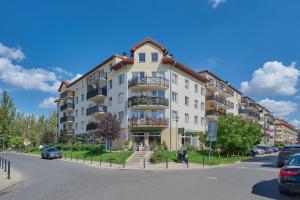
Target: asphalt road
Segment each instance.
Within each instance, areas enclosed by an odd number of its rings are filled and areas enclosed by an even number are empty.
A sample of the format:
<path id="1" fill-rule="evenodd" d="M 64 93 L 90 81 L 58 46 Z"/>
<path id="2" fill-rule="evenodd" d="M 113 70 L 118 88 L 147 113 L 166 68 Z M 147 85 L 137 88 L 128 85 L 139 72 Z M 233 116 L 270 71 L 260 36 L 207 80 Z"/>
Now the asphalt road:
<path id="1" fill-rule="evenodd" d="M 271 199 L 300 199 L 300 196 L 284 196 L 280 195 L 277 189 L 277 177 L 279 169 L 275 167 L 276 156 L 269 156 L 255 159 L 251 161 L 228 166 L 208 169 L 183 171 L 139 171 L 102 169 L 96 168 L 54 160 L 43 160 L 36 157 L 31 157 L 23 155 L 9 153 L 4 155 L 11 160 L 13 166 L 17 168 L 22 174 L 25 180 L 6 192 L 0 195 L 0 200 L 103 200 L 151 200 L 155 199 L 168 200 L 196 199 L 201 200 L 248 200 Z"/>

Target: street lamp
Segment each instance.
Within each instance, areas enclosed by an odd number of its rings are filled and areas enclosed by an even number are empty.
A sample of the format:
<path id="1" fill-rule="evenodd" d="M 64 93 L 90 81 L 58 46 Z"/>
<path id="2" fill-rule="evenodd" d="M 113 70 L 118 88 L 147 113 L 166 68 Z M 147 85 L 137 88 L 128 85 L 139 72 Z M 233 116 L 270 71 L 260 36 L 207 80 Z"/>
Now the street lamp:
<path id="1" fill-rule="evenodd" d="M 176 123 L 176 150 L 178 150 L 178 121 L 179 117 L 176 115 L 175 119 Z"/>

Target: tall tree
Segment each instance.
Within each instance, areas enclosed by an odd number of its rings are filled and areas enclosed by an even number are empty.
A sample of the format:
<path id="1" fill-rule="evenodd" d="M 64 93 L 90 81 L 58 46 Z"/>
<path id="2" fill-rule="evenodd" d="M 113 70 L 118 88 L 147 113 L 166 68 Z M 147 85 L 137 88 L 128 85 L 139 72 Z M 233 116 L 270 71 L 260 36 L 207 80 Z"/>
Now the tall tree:
<path id="1" fill-rule="evenodd" d="M 2 94 L 0 112 L 0 137 L 3 139 L 6 146 L 8 145 L 9 138 L 13 133 L 12 134 L 13 128 L 13 122 L 15 117 L 16 111 L 13 101 L 9 96 L 7 92 L 8 91 L 3 91 Z"/>
<path id="2" fill-rule="evenodd" d="M 120 122 L 116 114 L 108 113 L 106 113 L 97 124 L 97 127 L 94 133 L 95 137 L 102 139 L 105 139 L 110 141 L 110 143 L 114 140 L 119 138 L 120 137 L 121 129 Z"/>

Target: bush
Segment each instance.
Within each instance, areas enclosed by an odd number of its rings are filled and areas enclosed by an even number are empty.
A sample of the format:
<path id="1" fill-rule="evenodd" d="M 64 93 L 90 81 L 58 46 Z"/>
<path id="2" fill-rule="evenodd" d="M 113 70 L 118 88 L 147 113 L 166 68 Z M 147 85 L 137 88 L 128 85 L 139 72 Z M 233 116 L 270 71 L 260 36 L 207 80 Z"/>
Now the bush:
<path id="1" fill-rule="evenodd" d="M 83 150 L 83 144 L 81 142 L 77 142 L 73 145 L 72 150 L 75 151 L 79 151 Z"/>
<path id="2" fill-rule="evenodd" d="M 70 145 L 65 145 L 60 148 L 65 151 L 69 151 L 72 150 L 72 146 Z"/>
<path id="3" fill-rule="evenodd" d="M 104 150 L 104 146 L 100 144 L 101 145 L 87 144 L 83 144 L 82 146 L 82 150 L 91 151 L 89 152 L 97 153 L 102 152 Z"/>
<path id="4" fill-rule="evenodd" d="M 150 158 L 150 161 L 151 163 L 155 163 L 159 162 L 164 161 L 164 153 L 165 151 L 163 146 L 158 146 L 160 147 L 155 147 L 155 148 Z"/>
<path id="5" fill-rule="evenodd" d="M 164 150 L 168 150 L 168 149 L 167 145 L 165 141 L 163 141 L 161 145 L 161 146 Z"/>
<path id="6" fill-rule="evenodd" d="M 195 146 L 190 144 L 187 144 L 182 147 L 188 148 L 186 149 L 189 151 L 195 151 L 196 150 Z"/>

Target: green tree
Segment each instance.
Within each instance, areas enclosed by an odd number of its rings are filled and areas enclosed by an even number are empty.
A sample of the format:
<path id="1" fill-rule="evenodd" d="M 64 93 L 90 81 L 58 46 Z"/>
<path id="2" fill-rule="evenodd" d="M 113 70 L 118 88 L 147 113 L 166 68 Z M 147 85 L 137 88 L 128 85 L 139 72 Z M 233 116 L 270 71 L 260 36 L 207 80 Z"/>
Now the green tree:
<path id="1" fill-rule="evenodd" d="M 8 91 L 3 91 L 2 94 L 0 112 L 0 139 L 1 137 L 4 141 L 4 145 L 7 147 L 9 143 L 9 139 L 13 134 L 13 127 L 14 123 L 13 122 L 15 117 L 16 111 L 13 101 L 9 96 L 7 92 Z"/>
<path id="2" fill-rule="evenodd" d="M 228 115 L 220 117 L 218 122 L 217 141 L 213 143 L 213 148 L 219 148 L 224 151 L 233 151 L 237 150 L 241 151 L 245 151 L 252 147 L 260 142 L 262 138 L 262 134 L 261 129 L 258 124 L 254 123 L 250 123 L 238 116 Z"/>

